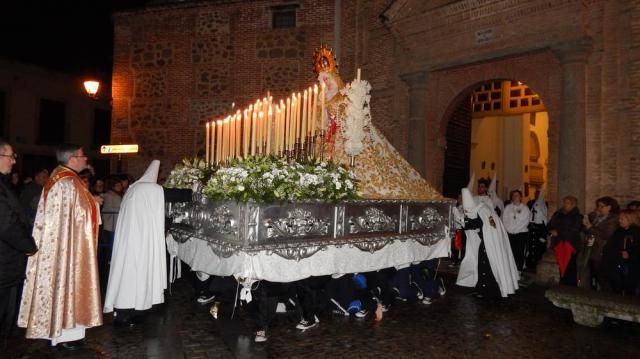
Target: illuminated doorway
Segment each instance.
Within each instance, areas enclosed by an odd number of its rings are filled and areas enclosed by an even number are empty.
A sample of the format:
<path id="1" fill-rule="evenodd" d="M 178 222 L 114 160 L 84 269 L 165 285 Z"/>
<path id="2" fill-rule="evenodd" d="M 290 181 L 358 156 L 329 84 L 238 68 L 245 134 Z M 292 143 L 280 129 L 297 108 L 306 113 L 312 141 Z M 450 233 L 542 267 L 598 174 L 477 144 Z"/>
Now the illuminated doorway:
<path id="1" fill-rule="evenodd" d="M 548 177 L 548 138 L 549 118 L 542 99 L 530 88 L 520 81 L 498 79 L 474 85 L 456 106 L 448 121 L 446 137 L 447 141 L 443 179 L 443 193 L 449 197 L 456 197 L 462 187 L 466 186 L 471 174 L 475 173 L 476 179 L 482 178 L 489 179 L 496 173 L 498 179 L 497 192 L 500 197 L 507 200 L 510 190 L 522 189 L 526 197 L 532 198 L 536 189 L 544 186 Z"/>

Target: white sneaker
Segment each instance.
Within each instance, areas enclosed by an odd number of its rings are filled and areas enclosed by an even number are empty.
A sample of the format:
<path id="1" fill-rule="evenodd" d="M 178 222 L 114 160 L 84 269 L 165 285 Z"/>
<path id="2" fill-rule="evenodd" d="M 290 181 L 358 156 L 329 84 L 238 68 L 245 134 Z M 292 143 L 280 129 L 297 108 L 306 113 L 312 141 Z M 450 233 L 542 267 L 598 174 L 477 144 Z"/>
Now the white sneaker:
<path id="1" fill-rule="evenodd" d="M 390 304 L 388 305 L 382 305 L 382 311 L 385 313 L 389 311 L 391 306 Z"/>
<path id="2" fill-rule="evenodd" d="M 259 343 L 266 342 L 267 340 L 266 331 L 264 330 L 259 330 L 261 331 L 257 331 L 255 337 L 254 341 L 257 343 Z"/>
<path id="3" fill-rule="evenodd" d="M 208 297 L 205 295 L 203 295 L 197 298 L 197 302 L 202 305 L 207 304 L 215 300 L 216 296 L 215 294 Z"/>
<path id="4" fill-rule="evenodd" d="M 442 278 L 440 278 L 440 285 L 438 291 L 438 292 L 440 296 L 444 296 L 445 295 L 447 291 Z"/>
<path id="5" fill-rule="evenodd" d="M 366 310 L 361 310 L 357 312 L 356 311 L 355 316 L 358 318 L 363 318 L 367 316 L 368 315 L 368 311 Z"/>
<path id="6" fill-rule="evenodd" d="M 431 298 L 427 297 L 424 297 L 421 302 L 423 304 L 428 305 L 432 304 L 432 302 Z"/>
<path id="7" fill-rule="evenodd" d="M 318 323 L 317 322 L 313 322 L 307 321 L 303 319 L 296 325 L 296 329 L 298 329 L 304 331 L 308 329 L 312 328 L 318 325 Z"/>

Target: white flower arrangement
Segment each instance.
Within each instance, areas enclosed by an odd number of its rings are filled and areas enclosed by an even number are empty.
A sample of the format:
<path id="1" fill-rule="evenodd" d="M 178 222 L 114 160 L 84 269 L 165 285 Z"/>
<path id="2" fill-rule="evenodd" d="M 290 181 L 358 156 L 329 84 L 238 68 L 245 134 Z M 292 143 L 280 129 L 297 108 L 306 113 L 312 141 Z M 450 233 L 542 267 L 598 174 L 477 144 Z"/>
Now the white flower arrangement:
<path id="1" fill-rule="evenodd" d="M 196 158 L 191 160 L 187 159 L 183 159 L 182 163 L 177 165 L 171 172 L 163 185 L 168 188 L 192 189 L 202 183 L 207 177 L 209 170 L 204 160 Z"/>
<path id="2" fill-rule="evenodd" d="M 364 147 L 364 141 L 366 137 L 366 130 L 369 126 L 371 122 L 370 105 L 370 94 L 371 86 L 368 81 L 356 79 L 344 87 L 340 92 L 347 98 L 346 117 L 345 124 L 342 129 L 345 140 L 344 147 L 346 154 L 351 156 L 355 156 L 361 153 Z"/>
<path id="3" fill-rule="evenodd" d="M 343 167 L 332 162 L 312 160 L 300 162 L 288 162 L 280 158 L 272 157 L 255 157 L 233 161 L 227 166 L 221 168 L 211 176 L 204 188 L 203 192 L 206 197 L 215 200 L 231 200 L 243 202 L 251 201 L 267 203 L 272 202 L 316 200 L 330 202 L 358 198 L 356 186 L 357 182 L 353 174 Z"/>

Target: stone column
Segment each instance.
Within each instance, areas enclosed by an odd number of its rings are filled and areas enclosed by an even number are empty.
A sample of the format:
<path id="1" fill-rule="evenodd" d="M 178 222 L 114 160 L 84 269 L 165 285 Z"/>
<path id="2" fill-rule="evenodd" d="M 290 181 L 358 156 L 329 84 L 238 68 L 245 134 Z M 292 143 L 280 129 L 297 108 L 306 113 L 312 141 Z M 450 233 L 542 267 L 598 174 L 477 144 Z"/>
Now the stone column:
<path id="1" fill-rule="evenodd" d="M 573 42 L 563 43 L 552 47 L 552 51 L 560 61 L 562 74 L 561 105 L 560 118 L 558 162 L 558 204 L 561 205 L 561 198 L 567 195 L 573 195 L 577 197 L 579 202 L 579 207 L 585 208 L 586 175 L 586 70 L 587 60 L 592 48 L 592 43 L 590 39 L 581 39 Z"/>
<path id="2" fill-rule="evenodd" d="M 408 162 L 425 177 L 426 168 L 425 157 L 426 129 L 426 115 L 425 110 L 426 102 L 426 85 L 428 74 L 426 71 L 422 71 L 401 75 L 401 79 L 408 85 L 409 95 L 409 114 L 407 123 L 408 137 Z"/>

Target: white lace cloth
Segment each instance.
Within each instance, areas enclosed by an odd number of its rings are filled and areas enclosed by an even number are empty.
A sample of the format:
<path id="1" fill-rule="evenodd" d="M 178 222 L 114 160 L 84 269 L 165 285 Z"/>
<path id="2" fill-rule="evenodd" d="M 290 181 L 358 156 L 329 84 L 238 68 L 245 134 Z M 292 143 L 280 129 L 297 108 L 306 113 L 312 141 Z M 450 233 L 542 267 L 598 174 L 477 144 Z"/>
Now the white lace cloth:
<path id="1" fill-rule="evenodd" d="M 357 248 L 345 246 L 338 248 L 331 246 L 326 250 L 317 252 L 310 257 L 298 261 L 285 259 L 275 254 L 268 255 L 264 252 L 253 255 L 249 255 L 242 252 L 227 258 L 218 257 L 209 247 L 206 241 L 194 238 L 180 245 L 168 236 L 167 241 L 167 247 L 171 248 L 174 244 L 169 245 L 170 240 L 177 244 L 177 257 L 189 265 L 192 270 L 219 276 L 228 276 L 232 275 L 238 278 L 247 278 L 257 280 L 266 280 L 276 282 L 290 282 L 314 276 L 373 271 L 390 267 L 403 267 L 415 262 L 448 256 L 450 245 L 450 238 L 444 239 L 432 246 L 424 246 L 412 240 L 408 240 L 404 242 L 396 241 L 373 253 L 363 251 Z"/>

